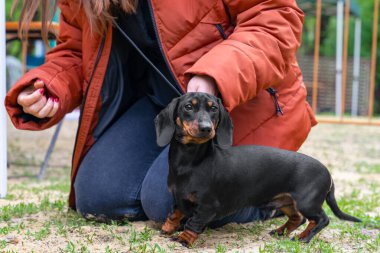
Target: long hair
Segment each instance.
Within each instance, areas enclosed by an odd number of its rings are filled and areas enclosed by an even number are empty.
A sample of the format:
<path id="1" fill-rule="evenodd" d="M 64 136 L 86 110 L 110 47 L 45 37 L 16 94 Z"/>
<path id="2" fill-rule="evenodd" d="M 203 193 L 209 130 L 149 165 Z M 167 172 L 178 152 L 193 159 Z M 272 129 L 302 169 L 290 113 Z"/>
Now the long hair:
<path id="1" fill-rule="evenodd" d="M 16 8 L 22 1 L 22 8 L 19 21 L 19 37 L 24 40 L 27 39 L 31 21 L 33 20 L 37 11 L 40 10 L 42 26 L 42 38 L 46 45 L 48 42 L 48 36 L 49 28 L 57 8 L 57 4 L 58 0 L 14 0 L 11 11 L 12 14 Z M 68 1 L 75 1 L 80 3 L 83 7 L 90 25 L 91 31 L 101 33 L 106 29 L 108 23 L 114 21 L 114 18 L 111 13 L 111 5 L 117 6 L 123 9 L 127 13 L 131 13 L 135 12 L 136 7 L 138 0 L 65 0 Z"/>

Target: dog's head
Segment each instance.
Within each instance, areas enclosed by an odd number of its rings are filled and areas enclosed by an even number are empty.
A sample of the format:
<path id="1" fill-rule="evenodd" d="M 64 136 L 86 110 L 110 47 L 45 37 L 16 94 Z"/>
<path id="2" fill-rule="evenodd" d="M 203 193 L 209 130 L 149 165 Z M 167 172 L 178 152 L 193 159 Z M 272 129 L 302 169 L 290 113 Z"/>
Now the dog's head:
<path id="1" fill-rule="evenodd" d="M 164 146 L 168 144 L 174 136 L 183 144 L 202 144 L 214 138 L 214 136 L 218 145 L 232 145 L 232 122 L 220 99 L 207 93 L 195 92 L 188 93 L 178 98 L 173 99 L 171 103 L 167 107 L 161 111 L 155 119 L 155 123 L 157 138 L 157 144 L 160 146 Z"/>

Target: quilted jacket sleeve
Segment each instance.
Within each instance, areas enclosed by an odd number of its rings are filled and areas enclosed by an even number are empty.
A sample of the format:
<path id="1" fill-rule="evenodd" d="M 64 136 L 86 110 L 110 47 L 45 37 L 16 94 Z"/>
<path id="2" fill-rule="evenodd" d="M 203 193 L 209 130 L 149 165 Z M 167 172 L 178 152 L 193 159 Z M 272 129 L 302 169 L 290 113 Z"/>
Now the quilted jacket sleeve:
<path id="1" fill-rule="evenodd" d="M 71 6 L 65 1 L 60 1 L 59 6 L 61 11 L 60 20 L 60 29 L 57 40 L 57 46 L 46 55 L 46 62 L 42 65 L 26 73 L 12 88 L 8 93 L 5 100 L 5 105 L 11 120 L 17 129 L 33 130 L 40 130 L 48 128 L 57 123 L 63 118 L 65 114 L 71 111 L 80 104 L 82 97 L 82 37 L 81 25 L 78 19 L 72 19 L 73 11 Z M 54 118 L 38 119 L 23 112 L 21 107 L 17 103 L 18 94 L 24 89 L 34 83 L 38 79 L 43 80 L 46 86 L 45 88 L 50 96 L 58 97 L 60 102 L 60 107 Z"/>
<path id="2" fill-rule="evenodd" d="M 230 12 L 232 19 L 236 26 L 232 34 L 224 41 L 213 48 L 196 62 L 185 74 L 190 75 L 208 75 L 215 79 L 225 106 L 230 111 L 237 106 L 255 97 L 260 90 L 276 85 L 285 77 L 289 70 L 290 64 L 295 61 L 295 55 L 301 41 L 303 18 L 303 13 L 297 6 L 295 0 L 224 0 Z"/>

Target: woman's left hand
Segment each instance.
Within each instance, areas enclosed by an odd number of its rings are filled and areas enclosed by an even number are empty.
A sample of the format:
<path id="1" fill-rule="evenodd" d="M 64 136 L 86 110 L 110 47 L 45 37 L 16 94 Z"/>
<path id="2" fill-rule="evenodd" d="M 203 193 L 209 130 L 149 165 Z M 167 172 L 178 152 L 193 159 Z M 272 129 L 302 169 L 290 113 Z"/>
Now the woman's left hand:
<path id="1" fill-rule="evenodd" d="M 216 84 L 214 79 L 208 76 L 203 75 L 203 76 L 196 75 L 190 79 L 189 84 L 188 82 L 187 92 L 202 92 L 207 93 L 212 95 L 217 96 L 218 92 Z"/>

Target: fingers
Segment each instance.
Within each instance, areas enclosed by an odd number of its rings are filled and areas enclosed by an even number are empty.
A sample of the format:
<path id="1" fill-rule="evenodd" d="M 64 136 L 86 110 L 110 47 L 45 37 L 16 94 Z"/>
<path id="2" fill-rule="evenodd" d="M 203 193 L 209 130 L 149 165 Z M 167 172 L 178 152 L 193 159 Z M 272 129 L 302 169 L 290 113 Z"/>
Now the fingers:
<path id="1" fill-rule="evenodd" d="M 53 97 L 47 98 L 45 95 L 45 83 L 41 80 L 37 80 L 34 84 L 28 87 L 22 91 L 19 95 L 17 99 L 17 103 L 22 107 L 24 112 L 32 115 L 39 118 L 53 117 L 57 112 L 59 108 L 59 99 Z"/>
<path id="2" fill-rule="evenodd" d="M 30 105 L 26 106 L 23 107 L 24 112 L 30 114 L 34 115 L 34 116 L 38 117 L 38 114 L 41 109 L 45 106 L 47 102 L 47 98 L 43 96 L 34 103 Z"/>
<path id="3" fill-rule="evenodd" d="M 33 104 L 34 104 L 43 98 L 44 90 L 43 88 L 33 91 L 35 92 L 30 93 L 30 90 L 27 89 L 25 90 L 20 93 L 17 99 L 18 104 L 22 106 L 23 107 L 27 107 L 32 105 Z"/>
<path id="4" fill-rule="evenodd" d="M 25 106 L 29 106 L 35 103 L 40 99 L 41 99 L 45 92 L 44 86 L 45 86 L 43 81 L 38 79 L 34 84 L 28 87 L 22 91 L 19 95 L 17 99 L 17 103 L 24 107 Z"/>
<path id="5" fill-rule="evenodd" d="M 57 113 L 59 106 L 59 99 L 57 98 L 54 99 L 53 107 L 49 114 L 45 117 L 52 117 Z M 52 99 L 53 101 L 53 98 Z"/>
<path id="6" fill-rule="evenodd" d="M 212 95 L 217 95 L 217 88 L 214 79 L 208 76 L 195 76 L 191 78 L 188 84 L 187 91 L 190 92 L 201 92 L 208 93 Z"/>
<path id="7" fill-rule="evenodd" d="M 187 89 L 187 92 L 197 92 L 199 88 L 199 86 L 197 85 L 189 85 Z"/>
<path id="8" fill-rule="evenodd" d="M 187 87 L 187 92 L 196 92 L 198 90 L 199 86 L 199 82 L 197 82 L 197 80 L 196 76 L 191 79 L 190 80 Z"/>
<path id="9" fill-rule="evenodd" d="M 53 98 L 49 98 L 44 106 L 39 110 L 35 116 L 39 118 L 44 118 L 48 116 L 51 112 L 54 106 L 54 103 Z"/>
<path id="10" fill-rule="evenodd" d="M 37 113 L 37 117 L 42 118 L 48 117 L 52 117 L 57 113 L 59 105 L 58 98 L 53 99 L 55 98 L 50 97 L 47 102 L 45 106 Z"/>
<path id="11" fill-rule="evenodd" d="M 41 80 L 37 80 L 34 84 L 34 88 L 37 89 L 45 88 L 43 87 L 45 86 L 43 81 Z"/>
<path id="12" fill-rule="evenodd" d="M 44 96 L 43 98 L 30 106 L 26 107 L 23 108 L 24 112 L 32 115 L 39 118 L 53 117 L 57 112 L 59 108 L 59 99 L 57 98 L 52 98 L 52 97 L 48 99 Z"/>

